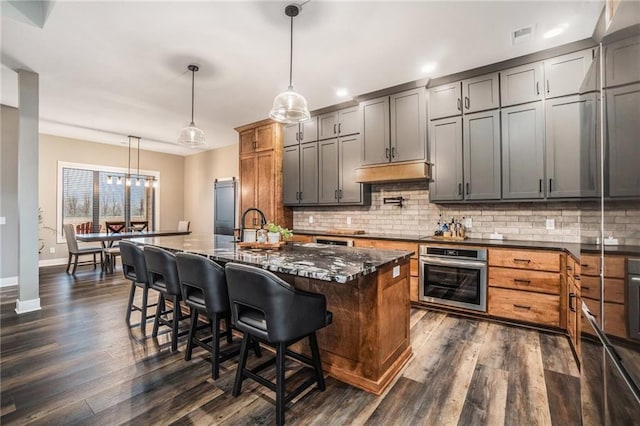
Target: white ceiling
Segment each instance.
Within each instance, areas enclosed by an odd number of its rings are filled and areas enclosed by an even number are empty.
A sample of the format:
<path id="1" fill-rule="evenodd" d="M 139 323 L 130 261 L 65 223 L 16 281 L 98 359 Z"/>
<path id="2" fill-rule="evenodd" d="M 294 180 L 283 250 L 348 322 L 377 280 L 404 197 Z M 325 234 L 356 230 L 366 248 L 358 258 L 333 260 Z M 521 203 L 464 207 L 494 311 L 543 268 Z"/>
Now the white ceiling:
<path id="1" fill-rule="evenodd" d="M 195 152 L 175 145 L 180 129 L 190 121 L 190 73 L 186 69 L 189 62 L 201 65 L 196 77 L 195 123 L 205 131 L 209 149 L 237 142 L 234 127 L 267 118 L 274 96 L 288 86 L 289 22 L 283 11 L 287 2 L 228 2 L 104 1 L 82 2 L 59 1 L 50 6 L 44 28 L 2 13 L 2 103 L 15 104 L 15 77 L 6 69 L 28 69 L 40 74 L 41 132 L 107 143 L 124 143 L 128 134 L 140 135 L 147 149 L 187 155 Z M 311 111 L 347 100 L 336 96 L 336 88 L 348 88 L 350 97 L 419 79 L 442 76 L 590 37 L 603 6 L 603 1 L 536 1 L 348 2 L 309 1 L 294 22 L 294 88 L 307 98 Z M 529 25 L 535 26 L 535 38 L 514 46 L 511 41 L 511 31 Z M 543 39 L 543 33 L 565 23 L 566 31 L 555 38 Z M 420 69 L 432 61 L 438 65 L 428 76 Z"/>

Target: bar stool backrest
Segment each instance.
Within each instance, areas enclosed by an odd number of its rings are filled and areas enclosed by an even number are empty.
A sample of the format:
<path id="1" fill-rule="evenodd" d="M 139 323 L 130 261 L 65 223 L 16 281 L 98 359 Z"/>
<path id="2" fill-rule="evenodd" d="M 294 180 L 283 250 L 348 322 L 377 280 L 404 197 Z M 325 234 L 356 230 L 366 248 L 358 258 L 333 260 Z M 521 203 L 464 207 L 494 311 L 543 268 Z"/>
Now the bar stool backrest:
<path id="1" fill-rule="evenodd" d="M 165 292 L 169 295 L 181 297 L 181 293 L 175 256 L 174 254 L 166 250 L 152 246 L 145 246 L 143 251 L 147 267 L 148 278 L 150 286 L 158 291 Z"/>
<path id="2" fill-rule="evenodd" d="M 147 267 L 143 249 L 138 245 L 128 241 L 121 241 L 119 244 L 123 272 L 125 277 L 126 278 L 135 282 L 148 284 L 149 282 L 147 272 Z"/>
<path id="3" fill-rule="evenodd" d="M 187 253 L 177 253 L 176 258 L 183 300 L 189 305 L 193 304 L 199 307 L 204 301 L 204 307 L 207 313 L 225 313 L 229 312 L 229 298 L 224 268 L 218 264 L 204 256 Z"/>

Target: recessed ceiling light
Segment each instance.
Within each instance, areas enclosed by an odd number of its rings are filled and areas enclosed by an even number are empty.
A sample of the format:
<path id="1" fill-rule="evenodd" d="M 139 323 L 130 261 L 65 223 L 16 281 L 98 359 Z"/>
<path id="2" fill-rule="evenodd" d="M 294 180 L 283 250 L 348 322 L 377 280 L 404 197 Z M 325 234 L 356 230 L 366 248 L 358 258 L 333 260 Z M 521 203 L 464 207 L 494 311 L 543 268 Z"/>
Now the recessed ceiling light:
<path id="1" fill-rule="evenodd" d="M 340 88 L 336 90 L 336 96 L 340 97 L 344 97 L 348 96 L 348 89 L 344 88 Z"/>
<path id="2" fill-rule="evenodd" d="M 550 30 L 549 30 L 543 34 L 543 38 L 547 39 L 550 38 L 555 37 L 563 33 L 568 26 L 568 24 L 564 23 Z"/>
<path id="3" fill-rule="evenodd" d="M 433 72 L 436 68 L 437 67 L 437 63 L 435 62 L 431 62 L 422 66 L 421 71 L 424 73 L 429 73 Z"/>

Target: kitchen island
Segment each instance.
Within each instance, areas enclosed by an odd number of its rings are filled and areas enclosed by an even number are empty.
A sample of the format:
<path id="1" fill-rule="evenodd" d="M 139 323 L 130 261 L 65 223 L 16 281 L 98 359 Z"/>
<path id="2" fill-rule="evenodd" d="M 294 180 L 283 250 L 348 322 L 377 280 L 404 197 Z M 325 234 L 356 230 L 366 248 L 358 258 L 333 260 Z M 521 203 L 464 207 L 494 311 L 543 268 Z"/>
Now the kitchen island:
<path id="1" fill-rule="evenodd" d="M 409 337 L 409 260 L 412 253 L 407 251 L 385 250 L 330 246 L 319 244 L 288 244 L 279 250 L 262 250 L 240 249 L 229 239 L 207 235 L 194 235 L 135 239 L 136 243 L 156 246 L 174 251 L 181 251 L 200 254 L 220 263 L 235 262 L 261 267 L 271 271 L 298 289 L 326 295 L 328 309 L 333 312 L 333 323 L 317 333 L 324 370 L 334 378 L 379 396 L 391 382 L 411 356 L 411 349 Z M 308 352 L 308 348 L 300 346 L 299 350 Z"/>

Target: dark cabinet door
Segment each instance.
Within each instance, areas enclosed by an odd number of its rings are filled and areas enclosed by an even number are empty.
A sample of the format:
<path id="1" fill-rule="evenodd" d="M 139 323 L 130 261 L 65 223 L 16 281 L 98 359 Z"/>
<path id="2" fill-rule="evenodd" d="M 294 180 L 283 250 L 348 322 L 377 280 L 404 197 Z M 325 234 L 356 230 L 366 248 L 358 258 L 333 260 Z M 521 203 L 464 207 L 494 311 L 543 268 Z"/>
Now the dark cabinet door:
<path id="1" fill-rule="evenodd" d="M 385 163 L 389 162 L 390 152 L 389 111 L 389 97 L 385 97 L 369 100 L 361 103 L 360 108 L 361 108 L 362 126 L 361 124 L 363 147 L 362 160 L 362 164 L 368 165 Z"/>
<path id="2" fill-rule="evenodd" d="M 501 71 L 500 76 L 501 104 L 503 107 L 531 102 L 543 99 L 544 94 L 543 83 L 543 62 L 535 62 L 537 63 L 528 64 Z"/>
<path id="3" fill-rule="evenodd" d="M 430 120 L 446 117 L 458 115 L 462 114 L 461 82 L 456 82 L 429 88 L 429 116 Z"/>
<path id="4" fill-rule="evenodd" d="M 429 154 L 430 158 L 432 179 L 429 192 L 430 200 L 435 201 L 450 201 L 463 199 L 463 174 L 462 151 L 462 117 L 457 117 L 430 121 Z"/>
<path id="5" fill-rule="evenodd" d="M 581 51 L 572 53 L 552 58 L 544 61 L 545 85 L 545 98 L 551 98 L 575 94 L 579 93 L 581 83 L 592 61 L 593 55 L 592 49 L 588 49 Z"/>
<path id="6" fill-rule="evenodd" d="M 470 113 L 498 108 L 500 106 L 499 97 L 499 76 L 497 72 L 468 79 L 462 81 L 463 109 L 464 113 Z"/>
<path id="7" fill-rule="evenodd" d="M 546 102 L 545 111 L 546 159 L 547 197 L 552 198 L 562 198 L 588 196 L 596 196 L 597 181 L 597 151 L 595 141 L 595 93 L 590 96 L 582 96 L 577 95 L 553 99 Z"/>
<path id="8" fill-rule="evenodd" d="M 640 144 L 639 140 L 640 130 L 640 84 L 634 84 L 605 90 L 606 108 L 606 142 L 608 157 L 608 195 L 612 197 L 640 197 Z"/>
<path id="9" fill-rule="evenodd" d="M 311 142 L 313 143 L 301 144 L 300 147 L 300 188 L 299 201 L 303 204 L 314 204 L 318 202 L 318 142 Z"/>
<path id="10" fill-rule="evenodd" d="M 360 118 L 359 114 L 360 110 L 358 106 L 355 106 L 338 111 L 338 127 L 337 131 L 339 136 L 345 136 L 360 133 Z"/>
<path id="11" fill-rule="evenodd" d="M 502 180 L 503 198 L 510 199 L 543 198 L 545 194 L 544 173 L 544 129 L 542 109 L 542 102 L 534 102 L 526 104 L 502 109 Z"/>
<path id="12" fill-rule="evenodd" d="M 299 184 L 300 180 L 300 157 L 299 159 L 300 147 L 298 144 L 293 146 L 285 147 L 283 151 L 283 203 L 286 205 L 295 205 L 299 203 L 300 195 L 300 188 Z"/>
<path id="13" fill-rule="evenodd" d="M 465 180 L 464 191 L 464 198 L 470 200 L 495 200 L 501 198 L 501 181 L 500 114 L 497 110 L 466 115 L 463 120 L 464 126 L 463 130 L 464 176 Z"/>
<path id="14" fill-rule="evenodd" d="M 319 172 L 319 203 L 333 204 L 338 202 L 338 191 L 339 187 L 338 176 L 338 140 L 336 138 L 318 142 Z"/>
<path id="15" fill-rule="evenodd" d="M 425 89 L 419 88 L 395 94 L 390 97 L 390 126 L 391 130 L 390 147 L 390 153 L 391 161 L 395 162 L 417 160 L 424 160 L 426 157 L 426 100 Z"/>
<path id="16" fill-rule="evenodd" d="M 311 117 L 310 119 L 300 123 L 299 126 L 299 142 L 304 143 L 313 142 L 318 140 L 318 117 Z M 285 136 L 286 139 L 286 133 Z"/>
<path id="17" fill-rule="evenodd" d="M 361 156 L 360 135 L 354 135 L 352 136 L 342 137 L 338 139 L 339 151 L 339 186 L 338 197 L 340 203 L 360 203 L 362 200 L 362 184 L 356 182 L 355 170 L 361 166 Z"/>
<path id="18" fill-rule="evenodd" d="M 286 147 L 296 145 L 299 143 L 299 123 L 289 124 L 284 126 L 283 133 L 283 146 Z"/>

